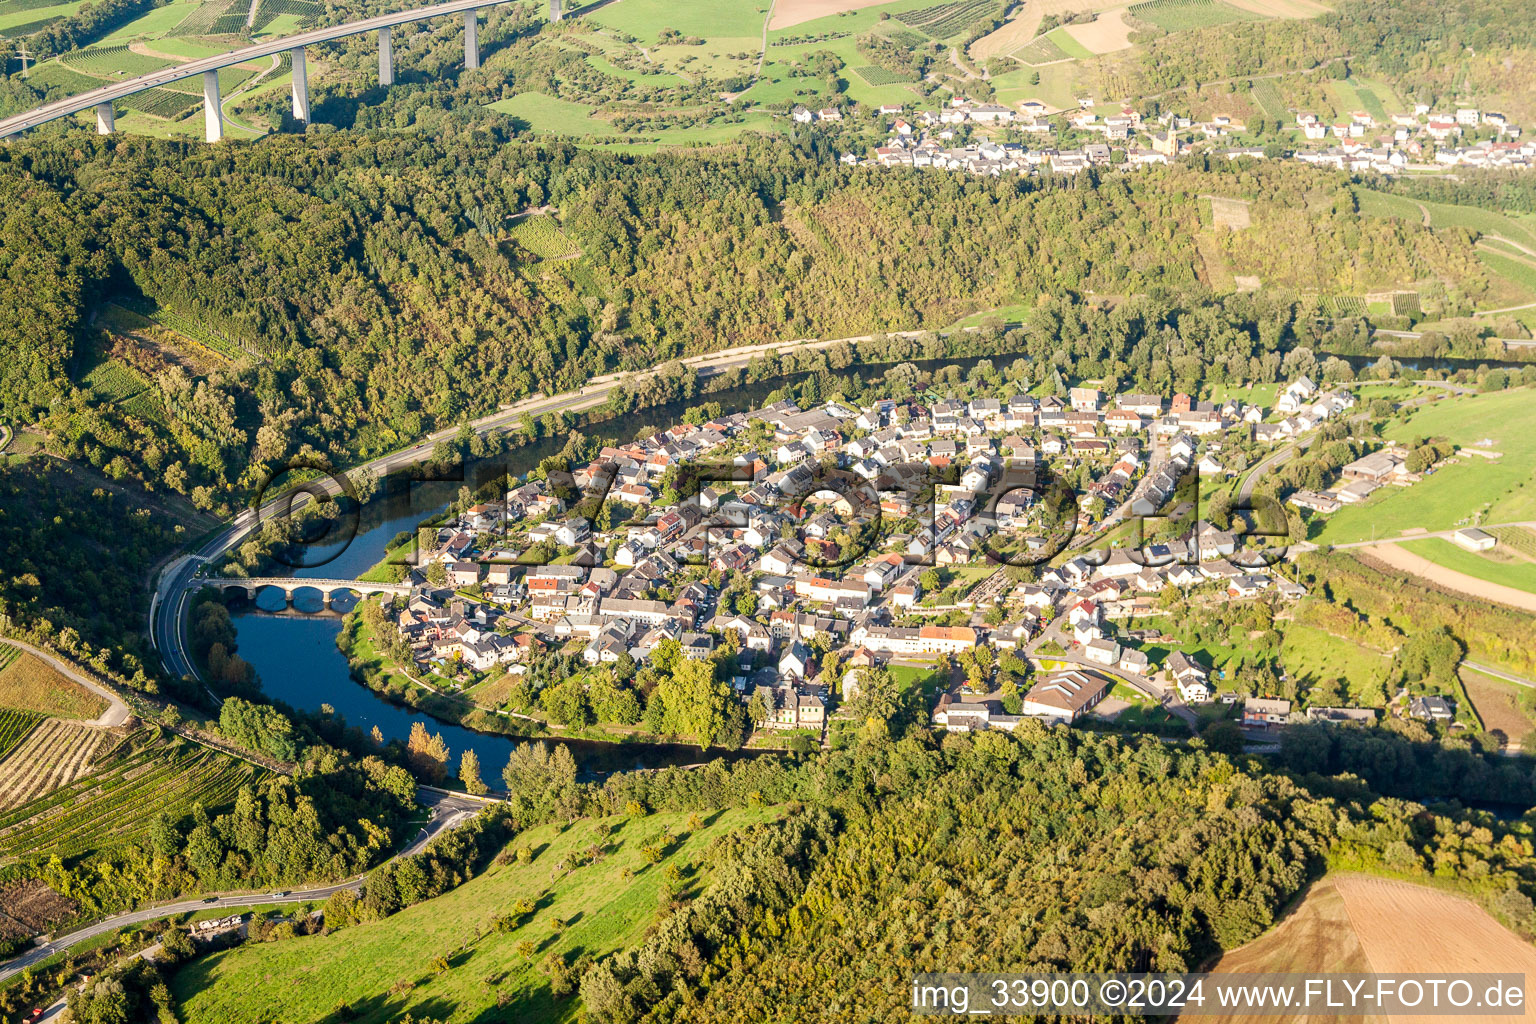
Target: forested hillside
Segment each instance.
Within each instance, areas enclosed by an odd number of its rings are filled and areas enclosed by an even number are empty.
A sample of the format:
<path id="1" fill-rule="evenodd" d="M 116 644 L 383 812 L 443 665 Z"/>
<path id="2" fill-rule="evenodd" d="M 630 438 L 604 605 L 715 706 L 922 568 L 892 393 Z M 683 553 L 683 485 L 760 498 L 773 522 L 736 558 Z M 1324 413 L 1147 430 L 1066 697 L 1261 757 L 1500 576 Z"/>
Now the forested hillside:
<path id="1" fill-rule="evenodd" d="M 1174 309 L 1220 304 L 1237 309 L 1214 334 L 1185 333 L 1179 345 L 1208 363 L 1224 361 L 1235 343 L 1245 361 L 1294 344 L 1295 290 L 1418 284 L 1453 307 L 1487 288 L 1467 235 L 1357 214 L 1341 178 L 1298 166 L 1196 167 L 1069 182 L 890 175 L 818 160 L 791 144 L 761 141 L 711 151 L 633 158 L 510 141 L 502 130 L 458 129 L 437 137 L 368 134 L 274 137 L 257 145 L 219 148 L 77 136 L 27 139 L 0 151 L 1 341 L 12 356 L 0 370 L 0 416 L 48 424 L 61 452 L 220 507 L 261 477 L 268 465 L 307 448 L 346 464 L 536 391 L 557 392 L 599 373 L 740 343 L 947 325 L 974 311 L 1057 296 L 1152 294 L 1154 305 L 1096 344 L 1095 359 L 1123 360 L 1140 340 L 1174 322 Z M 80 386 L 88 354 L 110 348 L 90 320 L 105 300 L 149 310 L 222 351 L 199 369 L 131 344 L 119 360 L 142 387 Z M 1251 198 L 1255 228 L 1202 248 L 1199 195 L 1211 191 Z M 1206 289 L 1212 264 L 1263 279 L 1269 298 L 1212 299 Z M 539 241 L 508 218 L 549 204 L 556 242 Z"/>
<path id="2" fill-rule="evenodd" d="M 1146 96 L 1201 86 L 1221 88 L 1224 83 L 1260 76 L 1317 68 L 1335 78 L 1350 72 L 1383 76 L 1407 99 L 1443 105 L 1460 89 L 1474 95 L 1507 97 L 1517 105 L 1509 108 L 1511 116 L 1526 116 L 1530 111 L 1525 100 L 1536 81 L 1536 11 L 1523 0 L 1474 0 L 1449 4 L 1425 0 L 1353 0 L 1315 19 L 1254 21 L 1198 30 L 1157 38 L 1106 63 L 1106 71 L 1128 96 Z M 1183 98 L 1164 97 L 1174 107 Z"/>

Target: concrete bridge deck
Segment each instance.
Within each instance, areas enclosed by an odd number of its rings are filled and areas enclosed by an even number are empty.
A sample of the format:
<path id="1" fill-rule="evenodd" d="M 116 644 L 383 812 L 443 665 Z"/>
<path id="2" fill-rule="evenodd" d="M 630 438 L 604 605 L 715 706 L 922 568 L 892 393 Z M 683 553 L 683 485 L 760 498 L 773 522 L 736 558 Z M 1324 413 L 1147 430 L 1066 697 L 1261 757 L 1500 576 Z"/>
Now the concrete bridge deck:
<path id="1" fill-rule="evenodd" d="M 223 137 L 217 70 L 258 58 L 293 50 L 294 68 L 293 79 L 294 115 L 303 121 L 310 119 L 303 47 L 372 31 L 379 32 L 381 85 L 393 84 L 392 48 L 389 31 L 393 26 L 462 13 L 465 20 L 465 67 L 478 68 L 477 13 L 480 8 L 514 2 L 518 0 L 450 0 L 441 4 L 371 17 L 337 26 L 314 29 L 170 67 L 59 100 L 0 121 L 0 140 L 53 120 L 96 108 L 99 132 L 106 134 L 116 129 L 113 102 L 158 86 L 199 75 L 204 76 L 205 136 L 210 143 Z"/>

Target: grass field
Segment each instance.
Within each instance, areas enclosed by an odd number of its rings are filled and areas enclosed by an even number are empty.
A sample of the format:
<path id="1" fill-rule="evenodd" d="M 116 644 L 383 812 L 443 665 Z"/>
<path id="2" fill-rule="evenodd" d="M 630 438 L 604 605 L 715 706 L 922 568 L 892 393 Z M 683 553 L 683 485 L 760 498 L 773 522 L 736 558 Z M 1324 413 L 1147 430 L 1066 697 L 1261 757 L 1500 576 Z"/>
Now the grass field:
<path id="1" fill-rule="evenodd" d="M 83 6 L 86 0 L 70 0 L 70 2 L 41 7 L 9 6 L 0 9 L 0 35 L 19 36 L 35 31 L 48 21 L 74 14 Z"/>
<path id="2" fill-rule="evenodd" d="M 1536 466 L 1536 394 L 1529 387 L 1462 398 L 1445 399 L 1414 408 L 1406 419 L 1391 421 L 1384 430 L 1391 439 L 1406 441 L 1419 436 L 1444 437 L 1463 446 L 1488 438 L 1492 443 L 1488 448 L 1503 454 L 1497 460 L 1465 455 L 1410 488 L 1384 487 L 1364 503 L 1344 508 L 1331 516 L 1316 540 L 1327 545 L 1396 536 L 1413 527 L 1444 531 L 1467 523 L 1481 514 L 1481 521 L 1492 524 L 1536 519 L 1536 489 L 1532 479 Z"/>
<path id="3" fill-rule="evenodd" d="M 157 739 L 146 729 L 104 754 L 115 738 L 103 731 L 48 721 L 33 732 L 17 751 L 0 763 L 0 804 L 8 812 L 0 816 L 0 854 L 42 853 L 70 856 L 129 843 L 142 838 L 162 811 L 176 819 L 189 814 L 197 801 L 212 813 L 231 802 L 239 786 L 259 779 L 265 773 L 251 764 L 186 741 Z M 60 759 L 23 759 L 23 751 L 52 729 L 72 730 L 73 736 L 61 737 L 58 746 L 69 746 L 70 761 L 91 760 L 101 762 L 90 775 L 77 770 L 66 782 L 53 780 L 60 772 L 46 770 Z M 30 793 L 26 802 L 16 801 L 15 794 Z"/>
<path id="4" fill-rule="evenodd" d="M 1329 679 L 1340 680 L 1342 689 L 1353 697 L 1359 694 L 1364 684 L 1384 678 L 1390 666 L 1390 657 L 1315 627 L 1293 622 L 1286 625 L 1281 646 L 1281 662 L 1290 675 L 1300 686 L 1308 688 Z"/>
<path id="5" fill-rule="evenodd" d="M 1490 271 L 1512 284 L 1521 292 L 1532 299 L 1536 299 L 1536 263 L 1528 262 L 1526 258 L 1510 256 L 1479 245 L 1477 252 L 1478 259 Z"/>
<path id="6" fill-rule="evenodd" d="M 1430 202 L 1420 202 L 1395 195 L 1357 187 L 1356 193 L 1362 215 L 1398 217 L 1421 222 L 1423 211 L 1429 212 L 1431 226 L 1435 228 L 1462 227 L 1487 235 L 1495 235 L 1511 239 L 1529 248 L 1536 248 L 1536 229 L 1531 222 L 1481 208 Z"/>
<path id="7" fill-rule="evenodd" d="M 625 0 L 583 16 L 585 20 L 634 36 L 647 45 L 655 42 L 663 29 L 675 29 L 683 35 L 714 40 L 723 37 L 756 37 L 760 44 L 768 4 L 766 0 Z"/>
<path id="8" fill-rule="evenodd" d="M 1134 18 L 1154 25 L 1168 32 L 1175 32 L 1208 27 L 1234 22 L 1263 20 L 1260 15 L 1216 0 L 1148 0 L 1132 5 L 1128 10 Z"/>
<path id="9" fill-rule="evenodd" d="M 1430 538 L 1422 540 L 1404 542 L 1402 547 L 1442 567 L 1494 583 L 1536 593 L 1536 564 L 1495 548 L 1492 552 L 1482 553 L 1468 551 L 1443 538 Z"/>
<path id="10" fill-rule="evenodd" d="M 156 8 L 114 31 L 101 41 L 106 44 L 123 43 L 135 40 L 158 38 L 174 31 L 177 27 L 199 5 L 193 2 L 179 2 Z"/>
<path id="11" fill-rule="evenodd" d="M 1069 57 L 1076 59 L 1091 59 L 1095 54 L 1070 34 L 1065 26 L 1054 29 L 1044 38 L 1052 43 Z"/>
<path id="12" fill-rule="evenodd" d="M 107 710 L 108 701 L 63 675 L 44 661 L 28 653 L 0 670 L 0 708 L 12 708 L 37 712 L 58 717 L 94 719 Z"/>
<path id="13" fill-rule="evenodd" d="M 527 122 L 534 130 L 574 136 L 606 136 L 619 134 L 618 130 L 608 121 L 592 117 L 593 107 L 536 93 L 524 93 L 489 104 L 490 109 L 515 116 Z"/>
<path id="14" fill-rule="evenodd" d="M 181 1018 L 187 1024 L 254 1022 L 258 1020 L 320 1021 L 344 1002 L 354 1010 L 348 1019 L 361 1023 L 395 1021 L 407 1014 L 441 1016 L 452 1006 L 454 1020 L 571 1020 L 574 1004 L 555 999 L 537 962 L 552 953 L 571 959 L 578 953 L 596 957 L 636 942 L 656 918 L 665 875 L 676 867 L 692 891 L 701 891 L 711 879 L 691 867 L 715 838 L 768 817 L 772 811 L 731 810 L 705 817 L 701 828 L 691 830 L 687 814 L 659 814 L 635 820 L 605 819 L 612 834 L 601 835 L 592 820 L 534 828 L 512 842 L 536 852 L 531 862 L 496 865 L 443 896 L 407 909 L 386 920 L 353 926 L 331 934 L 244 947 L 198 960 L 177 974 L 173 986 Z M 507 931 L 497 931 L 494 922 L 525 898 L 537 908 Z M 660 861 L 649 863 L 642 849 L 661 843 L 664 827 L 673 836 Z M 435 957 L 447 958 L 448 970 L 433 969 Z M 602 852 L 589 863 L 588 852 L 595 846 Z"/>

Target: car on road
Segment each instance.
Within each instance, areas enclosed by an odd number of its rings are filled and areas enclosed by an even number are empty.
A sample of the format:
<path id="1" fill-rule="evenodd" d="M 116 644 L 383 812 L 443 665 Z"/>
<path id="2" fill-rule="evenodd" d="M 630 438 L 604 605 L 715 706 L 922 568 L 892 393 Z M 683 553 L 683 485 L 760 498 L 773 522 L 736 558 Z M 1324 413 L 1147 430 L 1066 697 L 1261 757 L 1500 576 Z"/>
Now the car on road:
<path id="1" fill-rule="evenodd" d="M 290 891 L 286 890 L 269 893 L 270 896 L 276 898 L 284 898 L 290 896 Z"/>
<path id="2" fill-rule="evenodd" d="M 215 903 L 219 901 L 219 896 L 207 896 L 202 901 L 203 903 L 208 904 Z"/>
<path id="3" fill-rule="evenodd" d="M 33 1009 L 29 1015 L 23 1020 L 28 1021 L 36 1021 L 42 1018 L 45 1011 L 44 1008 L 38 1007 Z"/>

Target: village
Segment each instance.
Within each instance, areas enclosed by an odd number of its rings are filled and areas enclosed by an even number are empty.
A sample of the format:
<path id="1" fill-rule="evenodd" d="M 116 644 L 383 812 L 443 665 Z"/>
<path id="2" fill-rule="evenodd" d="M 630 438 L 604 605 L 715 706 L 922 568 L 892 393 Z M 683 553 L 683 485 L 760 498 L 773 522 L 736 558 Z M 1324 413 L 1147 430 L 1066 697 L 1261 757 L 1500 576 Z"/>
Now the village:
<path id="1" fill-rule="evenodd" d="M 1017 109 L 956 96 L 943 108 L 912 113 L 897 105 L 880 106 L 873 112 L 890 136 L 866 155 L 845 151 L 840 160 L 847 165 L 963 170 L 975 174 L 1075 174 L 1092 167 L 1122 166 L 1136 168 L 1162 164 L 1190 152 L 1203 151 L 1229 159 L 1283 157 L 1355 173 L 1396 174 L 1412 171 L 1443 171 L 1445 167 L 1528 169 L 1536 160 L 1536 139 L 1522 139 L 1522 130 L 1499 113 L 1467 108 L 1441 113 L 1419 103 L 1412 113 L 1397 113 L 1382 122 L 1366 111 L 1353 112 L 1348 120 L 1330 123 L 1310 112 L 1296 112 L 1284 146 L 1243 142 L 1249 127 L 1221 114 L 1201 123 L 1170 112 L 1149 119 L 1130 107 L 1102 115 L 1085 99 L 1079 110 L 1052 112 L 1036 99 L 1022 102 Z M 1103 141 L 1068 147 L 1025 145 L 1027 138 L 1058 137 L 1062 131 L 1103 135 Z M 813 111 L 797 105 L 790 117 L 802 124 L 841 124 L 848 115 L 835 108 Z M 1480 130 L 1494 137 L 1463 145 L 1463 135 Z"/>
<path id="2" fill-rule="evenodd" d="M 1247 456 L 1344 421 L 1358 400 L 1348 388 L 1323 389 L 1300 375 L 1278 390 L 1274 406 L 1133 393 L 1107 394 L 1089 382 L 1058 396 L 880 399 L 862 407 L 833 400 L 805 410 L 788 401 L 669 429 L 601 452 L 572 471 L 534 474 L 496 498 L 462 508 L 437 527 L 410 594 L 389 606 L 389 619 L 422 671 L 452 686 L 492 673 L 518 677 L 551 651 L 624 677 L 665 651 L 668 662 L 720 660 L 760 739 L 791 732 L 824 744 L 838 720 L 850 721 L 869 672 L 935 680 L 927 710 L 937 728 L 1011 730 L 1028 717 L 1070 724 L 1135 708 L 1196 729 L 1211 712 L 1228 715 L 1257 743 L 1285 721 L 1374 721 L 1374 709 L 1309 707 L 1304 714 L 1266 693 L 1243 693 L 1156 628 L 1167 591 L 1207 602 L 1294 601 L 1307 595 L 1265 537 L 1246 537 L 1242 518 L 1221 529 L 1201 517 L 1200 483 L 1231 478 Z M 1343 467 L 1333 488 L 1292 494 L 1289 505 L 1321 517 L 1384 486 L 1409 487 L 1422 477 L 1399 448 L 1387 444 Z M 1413 716 L 1447 723 L 1454 712 L 1439 696 L 1414 702 Z"/>

